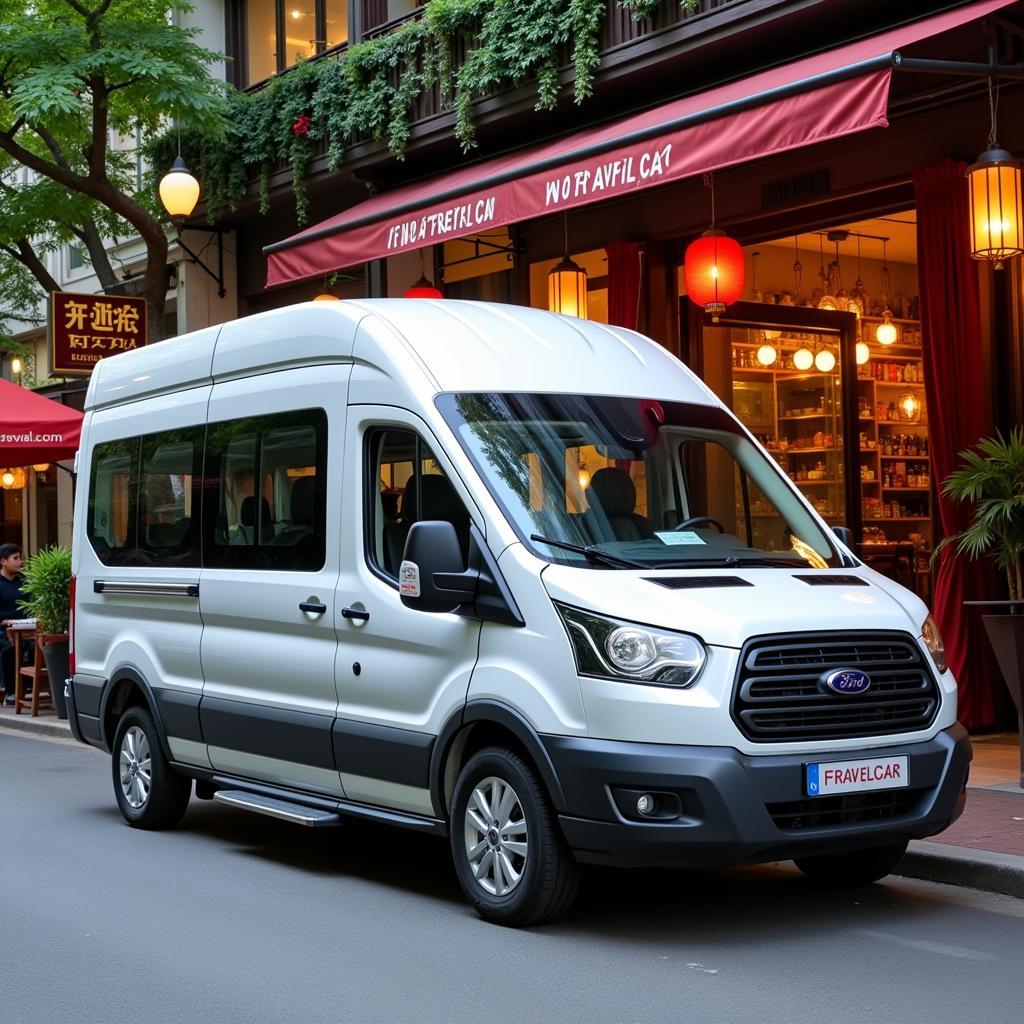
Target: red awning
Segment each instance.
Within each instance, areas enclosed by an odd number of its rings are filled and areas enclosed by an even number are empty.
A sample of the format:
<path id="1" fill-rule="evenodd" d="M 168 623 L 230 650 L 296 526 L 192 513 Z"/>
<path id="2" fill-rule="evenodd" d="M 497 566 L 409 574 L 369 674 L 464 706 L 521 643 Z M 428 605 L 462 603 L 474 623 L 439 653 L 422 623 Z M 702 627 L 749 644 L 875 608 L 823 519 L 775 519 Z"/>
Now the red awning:
<path id="1" fill-rule="evenodd" d="M 0 379 L 0 466 L 15 467 L 73 458 L 78 448 L 83 413 L 5 380 Z"/>
<path id="2" fill-rule="evenodd" d="M 977 0 L 962 7 L 601 126 L 383 193 L 267 248 L 269 287 L 320 274 L 554 212 L 578 207 L 888 124 L 887 107 L 894 51 L 983 17 L 1015 0 Z"/>

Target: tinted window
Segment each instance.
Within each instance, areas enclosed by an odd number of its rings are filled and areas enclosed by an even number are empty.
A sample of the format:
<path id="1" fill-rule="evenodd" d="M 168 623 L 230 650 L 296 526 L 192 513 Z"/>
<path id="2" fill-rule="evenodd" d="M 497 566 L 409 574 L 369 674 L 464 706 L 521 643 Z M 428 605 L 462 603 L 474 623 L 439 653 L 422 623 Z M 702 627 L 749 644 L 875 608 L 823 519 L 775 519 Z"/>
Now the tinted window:
<path id="1" fill-rule="evenodd" d="M 94 446 L 92 455 L 88 507 L 87 536 L 100 561 L 106 565 L 120 565 L 133 564 L 136 552 L 137 491 L 139 458 L 141 439 L 137 437 Z"/>
<path id="2" fill-rule="evenodd" d="M 470 518 L 465 507 L 430 449 L 415 432 L 399 429 L 377 430 L 369 436 L 367 492 L 368 557 L 371 565 L 396 580 L 406 539 L 413 523 L 422 520 L 445 520 L 453 523 L 463 549 L 463 556 L 467 554 Z"/>
<path id="3" fill-rule="evenodd" d="M 213 423 L 208 428 L 204 477 L 209 487 L 204 508 L 205 565 L 209 567 L 309 571 L 319 570 L 325 561 L 327 419 L 322 409 L 301 411 Z"/>
<path id="4" fill-rule="evenodd" d="M 201 426 L 143 437 L 141 447 L 141 471 L 139 477 L 137 546 L 140 564 L 175 566 L 197 566 L 201 565 L 199 540 L 200 500 L 199 477 L 201 470 L 204 430 Z"/>

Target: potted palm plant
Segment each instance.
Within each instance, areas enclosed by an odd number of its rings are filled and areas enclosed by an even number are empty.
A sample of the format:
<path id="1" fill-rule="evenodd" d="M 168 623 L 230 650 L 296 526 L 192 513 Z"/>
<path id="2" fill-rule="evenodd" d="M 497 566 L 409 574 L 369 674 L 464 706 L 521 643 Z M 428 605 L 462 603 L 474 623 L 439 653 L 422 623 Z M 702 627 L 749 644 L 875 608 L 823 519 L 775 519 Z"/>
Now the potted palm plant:
<path id="1" fill-rule="evenodd" d="M 44 548 L 26 560 L 23 570 L 28 598 L 21 603 L 21 608 L 38 622 L 37 642 L 41 644 L 54 705 L 59 718 L 67 718 L 67 712 L 63 689 L 65 680 L 69 674 L 69 635 L 71 572 L 71 550 L 66 548 L 55 546 Z"/>
<path id="2" fill-rule="evenodd" d="M 988 558 L 1006 573 L 1009 600 L 973 602 L 992 609 L 983 619 L 999 665 L 1017 710 L 1020 722 L 1022 770 L 1021 784 L 1024 788 L 1024 608 L 1024 427 L 1017 426 L 1005 438 L 1000 434 L 979 440 L 974 449 L 959 453 L 962 463 L 943 483 L 943 493 L 954 500 L 973 503 L 974 513 L 971 522 L 961 533 L 945 538 L 936 548 L 936 555 L 945 546 L 953 544 L 957 553 L 973 559 Z"/>

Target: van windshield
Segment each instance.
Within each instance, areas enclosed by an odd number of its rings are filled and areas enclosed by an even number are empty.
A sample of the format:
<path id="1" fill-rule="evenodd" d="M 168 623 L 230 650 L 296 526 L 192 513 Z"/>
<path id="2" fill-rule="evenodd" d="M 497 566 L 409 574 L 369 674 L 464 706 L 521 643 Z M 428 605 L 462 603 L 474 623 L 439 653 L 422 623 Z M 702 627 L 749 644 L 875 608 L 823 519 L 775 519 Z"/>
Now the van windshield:
<path id="1" fill-rule="evenodd" d="M 440 395 L 436 403 L 524 544 L 545 560 L 598 569 L 633 567 L 834 567 L 842 564 L 838 550 L 774 463 L 748 438 L 725 411 L 713 407 L 648 399 L 557 394 L 464 393 Z"/>

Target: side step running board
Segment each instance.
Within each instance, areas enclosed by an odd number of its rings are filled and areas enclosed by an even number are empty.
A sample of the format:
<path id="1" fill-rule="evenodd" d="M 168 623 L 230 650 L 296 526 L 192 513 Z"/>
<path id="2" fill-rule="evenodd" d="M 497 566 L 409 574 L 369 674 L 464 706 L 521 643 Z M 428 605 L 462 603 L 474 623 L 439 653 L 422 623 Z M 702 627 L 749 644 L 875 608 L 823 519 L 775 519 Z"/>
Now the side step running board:
<path id="1" fill-rule="evenodd" d="M 213 795 L 213 800 L 229 805 L 309 827 L 332 827 L 341 825 L 341 818 L 338 814 L 271 797 L 239 790 L 217 790 Z"/>

